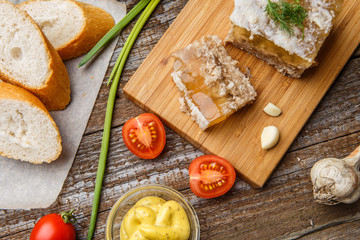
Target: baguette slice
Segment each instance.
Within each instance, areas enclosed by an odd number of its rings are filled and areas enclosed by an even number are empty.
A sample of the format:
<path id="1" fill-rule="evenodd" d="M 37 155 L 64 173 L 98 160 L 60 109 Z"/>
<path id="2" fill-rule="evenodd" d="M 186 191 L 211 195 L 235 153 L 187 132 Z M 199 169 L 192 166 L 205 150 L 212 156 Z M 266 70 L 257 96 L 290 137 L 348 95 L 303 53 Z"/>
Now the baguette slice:
<path id="1" fill-rule="evenodd" d="M 17 5 L 21 9 L 27 12 L 35 21 L 58 52 L 62 59 L 66 60 L 80 56 L 90 50 L 114 25 L 114 21 L 111 15 L 102 9 L 92 5 L 72 0 L 30 0 Z"/>
<path id="2" fill-rule="evenodd" d="M 27 13 L 19 9 L 11 3 L 5 0 L 0 0 L 0 76 L 3 81 L 12 83 L 27 89 L 37 96 L 49 110 L 59 110 L 64 109 L 70 100 L 70 85 L 68 73 L 62 60 L 56 51 L 43 34 L 37 25 Z"/>
<path id="3" fill-rule="evenodd" d="M 50 162 L 58 158 L 62 150 L 61 142 L 61 138 L 57 127 L 46 108 L 39 99 L 29 92 L 24 89 L 8 83 L 0 82 L 0 154 L 4 156 L 37 164 L 45 162 Z"/>

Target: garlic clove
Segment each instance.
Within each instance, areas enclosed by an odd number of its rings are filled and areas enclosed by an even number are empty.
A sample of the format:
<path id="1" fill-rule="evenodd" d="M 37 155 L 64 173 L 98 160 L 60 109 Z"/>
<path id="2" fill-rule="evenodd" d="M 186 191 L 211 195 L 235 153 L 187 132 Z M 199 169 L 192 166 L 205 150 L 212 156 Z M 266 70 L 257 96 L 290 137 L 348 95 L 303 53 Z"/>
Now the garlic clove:
<path id="1" fill-rule="evenodd" d="M 280 115 L 282 111 L 281 110 L 280 108 L 275 105 L 271 103 L 267 103 L 269 104 L 262 110 L 266 113 L 271 116 L 276 117 Z"/>
<path id="2" fill-rule="evenodd" d="M 261 135 L 261 145 L 262 149 L 269 149 L 273 147 L 278 143 L 280 135 L 280 132 L 278 128 L 274 126 L 268 126 L 264 128 Z"/>

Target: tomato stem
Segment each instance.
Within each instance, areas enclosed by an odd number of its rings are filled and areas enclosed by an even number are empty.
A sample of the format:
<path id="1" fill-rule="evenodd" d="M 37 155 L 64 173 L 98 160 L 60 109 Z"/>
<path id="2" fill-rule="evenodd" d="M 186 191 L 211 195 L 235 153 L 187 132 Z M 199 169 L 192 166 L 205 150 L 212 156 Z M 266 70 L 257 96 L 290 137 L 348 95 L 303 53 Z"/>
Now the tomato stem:
<path id="1" fill-rule="evenodd" d="M 61 215 L 60 213 L 62 220 L 63 218 L 64 223 L 68 223 L 72 224 L 76 223 L 77 220 L 72 214 L 74 210 L 73 208 L 70 212 L 61 212 Z"/>

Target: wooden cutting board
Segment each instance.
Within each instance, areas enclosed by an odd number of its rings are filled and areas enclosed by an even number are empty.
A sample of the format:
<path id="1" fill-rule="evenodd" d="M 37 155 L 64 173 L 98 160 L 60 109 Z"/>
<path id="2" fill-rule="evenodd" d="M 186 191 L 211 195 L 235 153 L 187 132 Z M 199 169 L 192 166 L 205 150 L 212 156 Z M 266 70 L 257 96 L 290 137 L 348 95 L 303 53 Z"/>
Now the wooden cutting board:
<path id="1" fill-rule="evenodd" d="M 274 68 L 269 66 L 262 61 L 234 47 L 227 46 L 228 53 L 239 61 L 239 67 L 244 73 L 248 67 L 252 74 L 251 82 L 258 94 L 257 101 L 239 111 L 225 121 L 203 132 L 198 127 L 189 116 L 179 110 L 179 94 L 171 76 L 173 61 L 170 57 L 171 53 L 182 48 L 205 35 L 217 35 L 224 39 L 231 25 L 229 17 L 234 8 L 233 0 L 189 0 L 188 3 L 123 89 L 127 97 L 146 110 L 156 114 L 172 129 L 207 154 L 214 154 L 224 158 L 231 162 L 237 171 L 238 175 L 254 187 L 262 187 L 289 147 L 303 126 L 360 42 L 360 0 L 345 0 L 343 8 L 330 35 L 322 48 L 318 58 L 320 65 L 305 72 L 302 79 L 292 79 L 279 74 Z M 277 146 L 269 150 L 262 150 L 260 144 L 260 136 L 263 128 L 270 125 L 278 126 L 281 135 Z M 274 103 L 282 109 L 283 113 L 278 117 L 271 117 L 265 114 L 262 109 L 270 102 Z"/>

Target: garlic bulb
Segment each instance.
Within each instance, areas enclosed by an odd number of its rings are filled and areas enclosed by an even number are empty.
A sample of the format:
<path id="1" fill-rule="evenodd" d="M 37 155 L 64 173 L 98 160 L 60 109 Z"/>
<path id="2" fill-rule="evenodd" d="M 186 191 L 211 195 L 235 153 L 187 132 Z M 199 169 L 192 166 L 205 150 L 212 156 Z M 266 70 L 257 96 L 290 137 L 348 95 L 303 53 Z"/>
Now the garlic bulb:
<path id="1" fill-rule="evenodd" d="M 358 200 L 360 196 L 360 176 L 359 172 L 360 152 L 360 146 L 358 146 L 350 155 L 343 159 L 329 158 L 322 159 L 315 163 L 311 170 L 311 180 L 313 184 L 313 192 L 315 200 L 320 203 L 330 205 L 334 205 L 340 203 L 352 203 Z"/>

